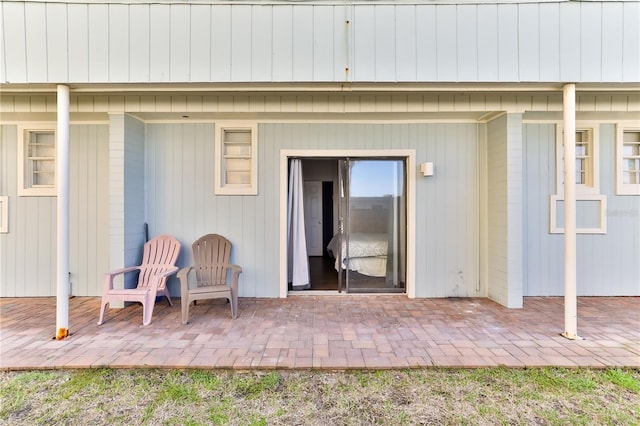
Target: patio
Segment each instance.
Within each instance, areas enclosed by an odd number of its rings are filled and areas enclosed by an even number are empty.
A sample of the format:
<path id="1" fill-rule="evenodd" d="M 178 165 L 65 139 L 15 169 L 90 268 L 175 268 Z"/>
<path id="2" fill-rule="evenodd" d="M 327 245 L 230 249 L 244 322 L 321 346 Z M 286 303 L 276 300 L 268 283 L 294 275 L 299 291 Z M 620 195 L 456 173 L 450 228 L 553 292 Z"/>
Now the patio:
<path id="1" fill-rule="evenodd" d="M 103 326 L 97 326 L 100 298 L 74 296 L 69 302 L 71 336 L 64 340 L 54 340 L 56 312 L 55 298 L 0 298 L 0 370 L 103 367 L 124 368 L 150 367 L 173 368 L 281 369 L 375 369 L 429 367 L 534 367 L 538 366 L 599 367 L 611 366 L 640 367 L 640 297 L 582 297 L 578 299 L 578 333 L 584 340 L 570 341 L 560 336 L 564 325 L 563 297 L 526 297 L 523 309 L 507 309 L 488 299 L 408 299 L 404 296 L 321 296 L 313 295 L 274 299 L 240 298 L 238 319 L 231 320 L 229 307 L 223 299 L 201 302 L 191 308 L 191 322 L 184 327 L 180 322 L 180 299 L 174 299 L 172 308 L 164 300 L 156 303 L 151 326 L 142 327 L 142 307 L 136 304 L 123 309 L 107 309 Z"/>

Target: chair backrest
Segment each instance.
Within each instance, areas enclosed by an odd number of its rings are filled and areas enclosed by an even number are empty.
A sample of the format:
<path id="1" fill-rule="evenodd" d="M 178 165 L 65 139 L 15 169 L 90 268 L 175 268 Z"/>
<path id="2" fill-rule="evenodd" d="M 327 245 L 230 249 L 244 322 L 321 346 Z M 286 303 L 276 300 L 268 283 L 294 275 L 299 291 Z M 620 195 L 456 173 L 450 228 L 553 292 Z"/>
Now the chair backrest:
<path id="1" fill-rule="evenodd" d="M 226 283 L 227 269 L 229 262 L 232 245 L 229 240 L 217 234 L 208 234 L 195 241 L 192 245 L 197 286 L 222 285 Z"/>
<path id="2" fill-rule="evenodd" d="M 167 235 L 160 235 L 149 240 L 144 246 L 143 258 L 140 267 L 140 272 L 138 280 L 138 287 L 145 287 L 150 285 L 151 277 L 159 273 L 165 272 L 168 269 L 174 267 L 179 255 L 181 245 L 175 237 Z M 164 279 L 158 288 L 162 288 L 165 284 Z"/>

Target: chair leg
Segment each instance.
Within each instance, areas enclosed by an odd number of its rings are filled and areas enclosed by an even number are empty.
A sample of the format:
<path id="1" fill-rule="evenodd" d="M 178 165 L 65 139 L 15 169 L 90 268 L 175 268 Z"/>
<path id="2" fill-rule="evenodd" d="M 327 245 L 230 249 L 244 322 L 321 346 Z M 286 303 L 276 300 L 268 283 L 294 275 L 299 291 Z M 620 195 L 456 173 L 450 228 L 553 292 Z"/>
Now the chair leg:
<path id="1" fill-rule="evenodd" d="M 170 293 L 169 292 L 167 288 L 165 286 L 165 289 L 161 292 L 160 296 L 165 296 L 170 306 L 173 306 L 171 299 Z"/>
<path id="2" fill-rule="evenodd" d="M 103 319 L 106 307 L 108 303 L 108 301 L 105 301 L 104 297 L 101 302 L 101 306 L 99 318 L 97 325 L 101 325 L 103 323 Z"/>
<path id="3" fill-rule="evenodd" d="M 231 305 L 232 318 L 236 320 L 237 314 L 237 310 L 238 298 L 237 294 L 233 291 L 231 291 L 231 297 L 229 301 Z"/>
<path id="4" fill-rule="evenodd" d="M 143 308 L 143 325 L 146 326 L 150 324 L 155 303 L 156 296 L 155 292 L 148 292 L 144 299 L 142 300 Z"/>
<path id="5" fill-rule="evenodd" d="M 188 296 L 185 295 L 181 297 L 181 304 L 182 320 L 182 324 L 185 325 L 187 324 L 189 315 L 189 306 L 190 302 Z"/>
<path id="6" fill-rule="evenodd" d="M 148 326 L 151 322 L 152 313 L 153 309 L 153 304 L 147 303 L 148 302 L 143 302 L 143 324 L 144 326 Z M 147 306 L 150 304 L 152 306 Z"/>

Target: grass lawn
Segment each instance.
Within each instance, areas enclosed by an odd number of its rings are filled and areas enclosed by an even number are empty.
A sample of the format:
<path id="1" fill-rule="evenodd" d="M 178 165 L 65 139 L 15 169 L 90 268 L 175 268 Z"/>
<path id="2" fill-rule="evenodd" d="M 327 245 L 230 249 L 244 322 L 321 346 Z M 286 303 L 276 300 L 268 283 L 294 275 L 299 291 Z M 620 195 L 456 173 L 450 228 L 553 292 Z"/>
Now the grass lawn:
<path id="1" fill-rule="evenodd" d="M 443 424 L 493 425 L 497 424 L 546 425 L 640 425 L 640 369 L 577 369 L 543 368 L 523 369 L 490 368 L 484 369 L 430 369 L 334 372 L 273 370 L 252 372 L 189 370 L 115 370 L 109 369 L 0 372 L 0 424 L 18 425 L 53 424 L 78 425 L 118 424 L 175 425 L 384 425 Z"/>

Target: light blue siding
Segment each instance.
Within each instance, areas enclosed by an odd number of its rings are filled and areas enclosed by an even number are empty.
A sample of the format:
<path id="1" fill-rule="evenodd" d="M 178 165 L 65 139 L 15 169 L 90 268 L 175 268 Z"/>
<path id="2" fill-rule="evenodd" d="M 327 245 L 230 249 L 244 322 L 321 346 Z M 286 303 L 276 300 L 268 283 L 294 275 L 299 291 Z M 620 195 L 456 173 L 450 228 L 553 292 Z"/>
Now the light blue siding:
<path id="1" fill-rule="evenodd" d="M 616 295 L 638 295 L 640 290 L 640 196 L 615 196 L 615 126 L 608 124 L 600 124 L 600 192 L 607 197 L 607 233 L 603 235 L 589 234 L 577 234 L 577 295 L 601 296 Z M 525 296 L 558 296 L 564 294 L 564 248 L 563 234 L 549 234 L 549 195 L 555 194 L 555 126 L 551 124 L 527 124 L 524 129 L 525 151 L 525 237 L 526 241 Z M 580 212 L 578 203 L 578 221 L 583 220 L 588 211 Z"/>
<path id="2" fill-rule="evenodd" d="M 109 6 L 101 4 L 88 5 L 88 39 L 89 43 L 88 48 L 87 63 L 69 63 L 70 69 L 81 68 L 88 68 L 89 76 L 89 82 L 104 81 L 111 81 L 109 74 L 111 70 L 109 55 L 109 42 L 110 38 L 109 27 Z M 58 60 L 66 59 L 63 57 Z M 122 25 L 127 24 L 123 22 Z"/>
<path id="3" fill-rule="evenodd" d="M 17 126 L 4 124 L 0 129 L 0 194 L 9 196 L 9 233 L 0 234 L 0 297 L 13 297 L 56 296 L 55 272 L 56 252 L 56 197 L 23 197 L 17 195 Z M 108 127 L 103 125 L 72 125 L 70 129 L 70 265 L 71 294 L 81 296 L 97 296 L 102 293 L 102 275 L 109 270 L 108 213 Z"/>
<path id="4" fill-rule="evenodd" d="M 130 9 L 123 5 L 113 4 L 108 7 L 109 30 L 108 51 L 109 75 L 110 80 L 115 81 L 130 80 L 130 76 L 132 65 L 130 62 L 131 56 L 130 57 L 129 40 L 133 38 L 130 33 L 129 18 Z"/>
<path id="5" fill-rule="evenodd" d="M 68 34 L 68 80 L 74 82 L 85 82 L 89 81 L 89 71 L 87 66 L 89 59 L 89 38 L 88 15 L 88 6 L 85 4 L 69 4 L 67 8 L 68 21 L 75 24 L 67 27 Z M 79 66 L 71 66 L 76 63 Z M 136 63 L 131 66 L 135 67 Z M 85 66 L 80 65 L 85 63 Z"/>
<path id="6" fill-rule="evenodd" d="M 190 243 L 205 233 L 222 233 L 234 243 L 233 261 L 243 266 L 241 296 L 277 297 L 279 293 L 279 232 L 279 221 L 280 149 L 310 150 L 337 149 L 373 150 L 387 149 L 415 149 L 417 161 L 433 161 L 436 166 L 435 177 L 416 179 L 417 205 L 416 292 L 419 297 L 476 296 L 478 243 L 476 125 L 376 124 L 259 124 L 258 169 L 259 187 L 258 196 L 214 196 L 214 124 L 159 124 L 147 123 L 147 214 L 152 234 L 169 233 L 177 236 L 184 246 L 179 262 L 182 267 L 191 261 Z M 171 292 L 178 294 L 177 281 L 170 282 Z M 415 175 L 416 169 L 407 172 Z"/>
<path id="7" fill-rule="evenodd" d="M 1 3 L 3 29 L 0 81 L 16 83 L 50 83 L 81 82 L 104 83 L 149 82 L 353 82 L 530 82 L 640 82 L 640 5 L 636 2 L 571 2 L 447 4 L 299 4 L 111 3 L 57 3 L 16 1 Z"/>

